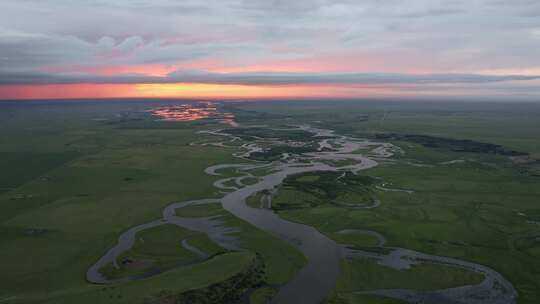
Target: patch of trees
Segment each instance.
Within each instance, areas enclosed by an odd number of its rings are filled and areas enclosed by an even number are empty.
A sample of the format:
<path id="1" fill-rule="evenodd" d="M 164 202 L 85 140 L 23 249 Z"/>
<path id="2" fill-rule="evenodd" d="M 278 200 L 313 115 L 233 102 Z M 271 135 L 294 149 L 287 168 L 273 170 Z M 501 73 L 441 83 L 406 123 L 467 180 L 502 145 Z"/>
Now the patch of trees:
<path id="1" fill-rule="evenodd" d="M 265 161 L 272 161 L 280 159 L 284 153 L 294 154 L 299 155 L 297 154 L 315 152 L 319 149 L 314 146 L 310 145 L 310 146 L 297 147 L 285 146 L 274 146 L 264 151 L 260 152 L 254 152 L 250 154 L 249 158 L 254 160 Z"/>
<path id="2" fill-rule="evenodd" d="M 506 156 L 513 156 L 528 155 L 525 153 L 508 149 L 500 145 L 463 139 L 453 139 L 423 135 L 409 134 L 404 134 L 386 133 L 384 134 L 379 134 L 375 135 L 375 138 L 381 140 L 397 140 L 413 142 L 429 148 L 438 148 L 447 149 L 456 152 L 485 153 L 496 154 Z"/>
<path id="3" fill-rule="evenodd" d="M 284 180 L 283 185 L 284 189 L 291 189 L 308 193 L 317 198 L 317 201 L 310 201 L 311 207 L 332 202 L 348 192 L 355 193 L 365 196 L 370 196 L 372 192 L 370 186 L 374 184 L 376 180 L 369 176 L 357 175 L 351 172 L 318 172 L 314 173 L 308 173 L 290 176 Z M 299 204 L 294 204 L 290 206 L 283 204 L 278 205 L 273 205 L 272 208 L 279 210 L 294 208 Z M 302 180 L 302 177 L 315 175 L 319 178 L 315 180 Z"/>
<path id="4" fill-rule="evenodd" d="M 312 173 L 308 173 L 287 177 L 283 183 L 284 187 L 290 187 L 310 193 L 317 196 L 318 195 L 326 198 L 335 199 L 340 194 L 351 190 L 351 187 L 356 186 L 362 188 L 366 188 L 375 183 L 375 179 L 369 176 L 359 175 L 346 171 L 348 172 L 317 172 L 318 179 L 315 181 L 302 181 L 302 177 L 308 175 L 315 175 Z"/>

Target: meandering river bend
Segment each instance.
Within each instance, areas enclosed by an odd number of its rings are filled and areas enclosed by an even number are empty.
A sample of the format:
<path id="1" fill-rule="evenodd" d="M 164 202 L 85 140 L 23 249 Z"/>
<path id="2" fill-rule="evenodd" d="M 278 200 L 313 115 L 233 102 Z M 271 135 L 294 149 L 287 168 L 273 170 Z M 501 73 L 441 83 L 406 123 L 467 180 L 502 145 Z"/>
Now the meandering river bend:
<path id="1" fill-rule="evenodd" d="M 158 273 L 115 279 L 109 279 L 101 274 L 100 269 L 110 264 L 117 268 L 117 258 L 132 247 L 138 232 L 164 224 L 173 224 L 196 231 L 207 233 L 210 239 L 229 250 L 242 250 L 237 239 L 233 236 L 234 228 L 225 227 L 219 218 L 183 218 L 176 215 L 175 210 L 192 204 L 221 203 L 224 209 L 241 219 L 290 243 L 301 251 L 307 259 L 306 265 L 287 283 L 280 288 L 272 303 L 320 303 L 329 296 L 334 288 L 340 272 L 339 259 L 359 257 L 374 259 L 381 265 L 397 269 L 406 269 L 415 264 L 428 263 L 457 267 L 484 274 L 484 279 L 480 284 L 425 292 L 401 289 L 357 291 L 358 293 L 379 295 L 404 300 L 411 303 L 494 304 L 511 304 L 516 302 L 517 294 L 511 283 L 491 268 L 473 263 L 452 258 L 430 255 L 402 248 L 384 247 L 385 237 L 374 231 L 357 231 L 377 236 L 380 247 L 388 249 L 389 253 L 385 254 L 357 251 L 337 243 L 312 227 L 283 219 L 269 209 L 249 207 L 246 203 L 247 198 L 263 190 L 271 191 L 282 183 L 287 176 L 306 172 L 327 171 L 350 171 L 354 173 L 377 166 L 379 161 L 389 161 L 399 148 L 388 143 L 371 142 L 345 136 L 335 135 L 333 131 L 314 128 L 305 125 L 296 127 L 290 130 L 302 130 L 314 133 L 315 138 L 319 137 L 319 151 L 300 155 L 290 155 L 285 153 L 279 161 L 266 163 L 222 164 L 206 168 L 205 173 L 212 175 L 220 175 L 218 171 L 232 168 L 244 175 L 238 178 L 224 178 L 215 182 L 214 186 L 224 192 L 222 199 L 208 199 L 176 203 L 171 204 L 164 209 L 162 219 L 135 226 L 121 234 L 116 245 L 109 250 L 93 265 L 88 269 L 86 277 L 89 282 L 100 284 L 116 284 L 144 278 Z M 256 141 L 239 147 L 244 150 L 234 155 L 247 160 L 251 153 L 263 151 Z M 247 177 L 255 177 L 248 171 L 265 167 L 270 169 L 267 175 L 257 177 L 258 181 L 251 185 L 242 184 L 242 180 Z M 227 142 L 239 140 L 238 138 L 219 130 L 206 132 L 214 135 L 226 137 L 228 141 L 210 144 L 220 147 L 227 146 Z M 183 247 L 199 256 L 205 256 L 203 252 L 183 241 Z M 331 161 L 348 161 L 346 166 L 333 166 Z M 375 208 L 381 203 L 376 199 L 375 204 L 367 206 L 357 206 L 353 208 Z M 361 149 L 371 151 L 368 156 L 355 152 Z M 231 182 L 235 182 L 236 186 L 226 186 Z M 356 233 L 349 230 L 342 233 Z M 343 208 L 353 207 L 344 204 Z"/>

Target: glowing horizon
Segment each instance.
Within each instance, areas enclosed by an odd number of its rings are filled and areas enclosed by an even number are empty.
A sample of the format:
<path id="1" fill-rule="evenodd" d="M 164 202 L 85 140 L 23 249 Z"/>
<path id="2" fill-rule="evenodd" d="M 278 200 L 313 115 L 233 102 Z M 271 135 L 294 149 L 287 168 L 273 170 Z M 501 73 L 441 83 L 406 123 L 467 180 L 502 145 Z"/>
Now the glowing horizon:
<path id="1" fill-rule="evenodd" d="M 22 85 L 0 86 L 0 95 L 7 99 L 73 99 L 96 98 L 191 98 L 228 99 L 245 98 L 262 99 L 266 98 L 323 97 L 350 97 L 361 96 L 339 88 L 326 86 L 260 86 L 205 84 L 183 84 L 178 84 L 66 84 L 44 85 Z M 375 89 L 365 89 L 373 92 Z M 370 94 L 363 94 L 362 96 L 367 96 Z"/>

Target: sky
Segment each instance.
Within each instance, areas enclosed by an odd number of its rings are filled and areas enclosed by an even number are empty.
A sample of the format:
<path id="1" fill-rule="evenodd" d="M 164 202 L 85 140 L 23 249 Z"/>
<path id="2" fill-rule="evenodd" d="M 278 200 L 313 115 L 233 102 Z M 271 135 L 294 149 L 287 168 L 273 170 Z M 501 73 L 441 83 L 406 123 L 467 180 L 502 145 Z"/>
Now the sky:
<path id="1" fill-rule="evenodd" d="M 540 100 L 540 1 L 534 0 L 229 0 L 210 1 L 196 0 L 115 0 L 0 0 L 0 99 L 162 97 L 207 98 L 362 98 L 366 97 L 479 98 L 520 98 Z"/>

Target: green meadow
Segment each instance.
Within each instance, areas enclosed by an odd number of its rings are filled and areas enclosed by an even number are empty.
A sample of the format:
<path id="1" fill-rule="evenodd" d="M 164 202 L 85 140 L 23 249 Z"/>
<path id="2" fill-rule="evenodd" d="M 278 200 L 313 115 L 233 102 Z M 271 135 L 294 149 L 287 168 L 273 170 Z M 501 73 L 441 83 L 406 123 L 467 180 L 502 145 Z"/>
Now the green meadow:
<path id="1" fill-rule="evenodd" d="M 3 274 L 0 278 L 0 299 L 15 303 L 45 302 L 60 303 L 93 303 L 99 298 L 99 303 L 118 303 L 120 297 L 130 304 L 167 287 L 177 291 L 203 285 L 235 274 L 252 259 L 246 254 L 232 253 L 217 257 L 199 265 L 190 266 L 184 271 L 178 270 L 120 287 L 93 286 L 85 281 L 86 270 L 115 243 L 119 234 L 134 225 L 160 218 L 162 208 L 172 202 L 220 195 L 211 185 L 216 178 L 205 174 L 203 170 L 212 164 L 237 161 L 231 157 L 231 150 L 189 145 L 189 143 L 207 136 L 195 133 L 204 127 L 196 124 L 185 126 L 172 125 L 168 128 L 150 118 L 144 118 L 145 128 L 139 128 L 141 117 L 131 117 L 131 112 L 146 117 L 143 111 L 153 104 L 140 104 L 76 102 L 45 102 L 26 104 L 2 104 L 1 116 L 0 143 L 2 176 L 1 180 L 0 211 L 0 268 Z M 214 272 L 207 272 L 221 261 L 227 264 Z M 136 247 L 139 254 L 146 254 L 145 249 Z M 168 283 L 160 286 L 166 276 Z M 165 256 L 169 250 L 158 253 Z M 178 248 L 179 257 L 183 252 Z"/>
<path id="2" fill-rule="evenodd" d="M 231 156 L 239 148 L 189 145 L 193 142 L 208 142 L 222 138 L 197 131 L 229 127 L 216 121 L 174 122 L 156 121 L 145 111 L 158 105 L 167 105 L 174 101 L 80 101 L 0 102 L 0 303 L 148 303 L 170 293 L 199 298 L 240 279 L 258 285 L 249 297 L 251 303 L 264 303 L 305 264 L 305 257 L 291 245 L 236 218 L 216 204 L 183 207 L 176 214 L 183 217 L 220 217 L 226 226 L 239 228 L 235 235 L 246 252 L 230 252 L 218 246 L 204 234 L 169 225 L 160 226 L 141 233 L 132 249 L 122 255 L 122 259 L 141 261 L 141 267 L 106 268 L 102 271 L 111 277 L 142 273 L 152 267 L 171 269 L 149 278 L 112 286 L 90 284 L 85 279 L 86 270 L 113 245 L 121 233 L 136 225 L 161 218 L 161 210 L 170 203 L 205 198 L 220 198 L 223 194 L 212 185 L 217 179 L 235 175 L 234 170 L 223 170 L 221 177 L 204 174 L 204 169 L 215 164 L 248 162 Z M 408 248 L 431 254 L 453 257 L 489 266 L 506 277 L 519 293 L 518 304 L 539 303 L 540 294 L 540 106 L 535 104 L 369 101 L 268 101 L 224 104 L 223 109 L 234 114 L 240 124 L 281 126 L 306 122 L 316 127 L 334 129 L 336 133 L 375 140 L 382 135 L 393 134 L 388 140 L 402 149 L 393 162 L 382 162 L 380 166 L 347 177 L 344 184 L 337 185 L 331 173 L 313 173 L 288 178 L 278 189 L 271 206 L 281 217 L 313 226 L 337 242 L 366 250 L 379 250 L 376 237 L 364 234 L 342 234 L 337 232 L 348 229 L 373 230 L 385 236 L 388 246 Z M 423 264 L 406 271 L 391 270 L 365 258 L 341 260 L 341 274 L 329 303 L 400 303 L 393 300 L 360 294 L 364 290 L 386 288 L 438 289 L 477 283 L 482 279 L 480 275 L 452 267 Z M 497 145 L 530 156 L 525 162 L 513 162 L 507 155 L 458 146 L 449 139 Z M 304 133 L 276 134 L 260 128 L 252 131 L 235 131 L 247 141 L 252 136 L 284 136 L 291 140 L 311 140 Z M 203 261 L 180 245 L 183 240 L 211 254 Z M 376 197 L 382 205 L 372 209 L 347 208 L 334 202 L 370 204 Z M 260 208 L 260 194 L 248 199 L 249 206 Z M 413 192 L 385 191 L 378 187 L 384 182 L 384 188 L 403 189 Z M 428 136 L 429 144 L 410 135 Z M 268 174 L 267 170 L 262 168 L 252 172 L 256 175 Z M 273 161 L 275 154 L 259 156 Z"/>
<path id="3" fill-rule="evenodd" d="M 312 121 L 314 125 L 333 129 L 343 134 L 377 140 L 382 134 L 402 134 L 388 140 L 403 149 L 403 154 L 396 155 L 397 162 L 389 162 L 360 173 L 364 177 L 383 182 L 386 188 L 411 190 L 411 193 L 399 191 L 384 191 L 372 185 L 349 185 L 344 192 L 374 194 L 381 202 L 381 206 L 371 209 L 346 209 L 331 203 L 339 196 L 340 185 L 324 185 L 321 181 L 327 173 L 321 173 L 317 178 L 312 173 L 287 179 L 279 188 L 273 207 L 282 217 L 313 226 L 340 243 L 366 250 L 376 250 L 377 239 L 369 235 L 336 233 L 345 229 L 364 229 L 378 232 L 385 236 L 388 246 L 408 248 L 431 254 L 453 257 L 486 265 L 498 271 L 511 281 L 519 294 L 518 303 L 536 303 L 540 297 L 540 255 L 540 227 L 538 220 L 540 205 L 540 176 L 538 172 L 540 145 L 540 107 L 536 104 L 500 104 L 432 103 L 366 102 L 355 103 L 351 101 L 342 103 L 320 102 L 245 104 L 242 109 L 259 110 L 278 116 L 285 120 Z M 331 303 L 395 303 L 387 299 L 359 294 L 361 290 L 392 288 L 435 289 L 477 283 L 481 280 L 477 274 L 461 270 L 424 265 L 402 272 L 380 266 L 366 259 L 343 259 L 341 276 Z M 498 145 L 505 149 L 517 151 L 530 157 L 527 163 L 513 163 L 506 154 L 477 148 L 483 143 Z M 418 135 L 431 137 L 442 144 L 418 140 Z M 450 140 L 470 140 L 463 143 Z"/>

